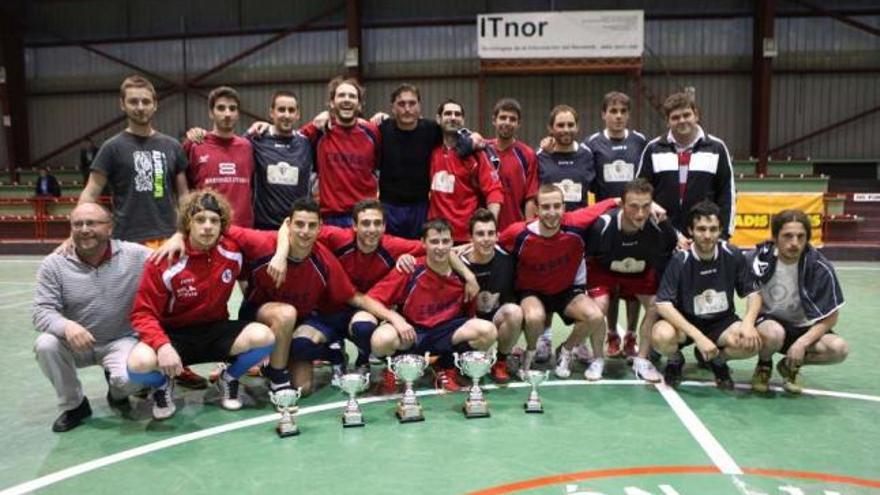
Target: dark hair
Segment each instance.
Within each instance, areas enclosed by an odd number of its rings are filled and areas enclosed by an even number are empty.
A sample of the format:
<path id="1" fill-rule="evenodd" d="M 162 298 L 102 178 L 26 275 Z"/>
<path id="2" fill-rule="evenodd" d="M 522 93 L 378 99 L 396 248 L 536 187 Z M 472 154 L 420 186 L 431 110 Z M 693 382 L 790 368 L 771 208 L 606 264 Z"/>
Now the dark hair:
<path id="1" fill-rule="evenodd" d="M 442 218 L 434 218 L 436 219 L 429 220 L 423 224 L 421 236 L 423 240 L 427 237 L 427 233 L 431 230 L 434 230 L 438 232 L 452 232 L 451 226 L 448 221 Z"/>
<path id="2" fill-rule="evenodd" d="M 348 84 L 353 86 L 357 91 L 359 103 L 364 104 L 365 90 L 363 86 L 361 86 L 357 80 L 353 78 L 346 78 L 342 76 L 337 76 L 328 83 L 328 95 L 329 101 L 333 101 L 337 88 L 343 84 Z"/>
<path id="3" fill-rule="evenodd" d="M 391 93 L 390 102 L 393 104 L 400 95 L 405 92 L 410 92 L 414 94 L 418 102 L 422 102 L 421 101 L 420 93 L 418 87 L 412 84 L 408 83 L 402 83 Z"/>
<path id="4" fill-rule="evenodd" d="M 482 222 L 486 223 L 491 222 L 495 225 L 497 231 L 498 224 L 495 217 L 489 209 L 483 208 L 478 208 L 474 213 L 469 220 L 469 231 L 472 236 L 475 223 Z"/>
<path id="5" fill-rule="evenodd" d="M 120 89 L 120 98 L 124 100 L 125 96 L 126 90 L 130 88 L 144 88 L 149 90 L 152 94 L 154 101 L 158 100 L 157 94 L 155 89 L 151 82 L 142 76 L 136 74 L 125 78 L 121 84 Z"/>
<path id="6" fill-rule="evenodd" d="M 640 177 L 626 183 L 623 188 L 621 195 L 623 201 L 628 193 L 643 194 L 647 193 L 653 195 L 654 188 L 648 180 Z"/>
<path id="7" fill-rule="evenodd" d="M 719 206 L 713 202 L 707 199 L 705 199 L 693 206 L 688 212 L 688 222 L 687 224 L 689 228 L 693 228 L 694 222 L 700 218 L 706 218 L 714 216 L 720 221 L 721 213 Z"/>
<path id="8" fill-rule="evenodd" d="M 287 90 L 279 90 L 272 94 L 271 100 L 270 109 L 274 109 L 276 104 L 277 99 L 280 97 L 289 97 L 293 98 L 296 102 L 298 108 L 299 104 L 299 98 L 295 92 Z"/>
<path id="9" fill-rule="evenodd" d="M 493 118 L 497 117 L 500 111 L 506 111 L 516 113 L 518 119 L 521 119 L 521 115 L 522 111 L 520 103 L 516 100 L 512 98 L 501 98 L 495 105 L 493 109 Z"/>
<path id="10" fill-rule="evenodd" d="M 553 193 L 558 193 L 564 197 L 564 191 L 557 185 L 553 183 L 547 183 L 540 186 L 536 196 L 539 195 Z"/>
<path id="11" fill-rule="evenodd" d="M 234 100 L 240 107 L 240 98 L 238 92 L 233 88 L 226 86 L 221 86 L 214 89 L 209 93 L 208 98 L 209 108 L 213 109 L 216 102 L 220 98 L 228 98 Z"/>
<path id="12" fill-rule="evenodd" d="M 444 101 L 437 107 L 437 111 L 436 115 L 441 116 L 445 106 L 448 104 L 454 104 L 459 106 L 462 113 L 463 118 L 465 115 L 464 105 L 453 99 L 449 98 Z"/>
<path id="13" fill-rule="evenodd" d="M 573 107 L 563 104 L 553 107 L 549 115 L 548 122 L 548 127 L 552 128 L 553 125 L 558 114 L 565 112 L 571 113 L 573 116 L 576 123 L 577 123 L 579 119 L 577 111 Z"/>
<path id="14" fill-rule="evenodd" d="M 664 114 L 667 119 L 672 112 L 680 109 L 691 108 L 696 114 L 698 110 L 696 103 L 692 97 L 686 93 L 673 93 L 667 97 L 663 104 L 663 108 Z"/>
<path id="15" fill-rule="evenodd" d="M 771 220 L 771 233 L 774 240 L 777 238 L 781 230 L 786 223 L 795 222 L 802 224 L 806 232 L 806 238 L 808 242 L 811 238 L 811 223 L 809 218 L 803 210 L 795 209 L 787 209 L 774 214 Z"/>
<path id="16" fill-rule="evenodd" d="M 359 214 L 366 210 L 378 210 L 383 216 L 383 220 L 384 222 L 385 211 L 383 206 L 381 202 L 376 199 L 371 198 L 358 201 L 354 206 L 352 212 L 352 219 L 356 224 L 358 220 Z"/>
<path id="17" fill-rule="evenodd" d="M 603 112 L 607 111 L 608 107 L 612 106 L 614 104 L 620 104 L 629 110 L 630 106 L 630 98 L 624 93 L 616 91 L 612 91 L 604 95 L 603 99 L 602 108 Z"/>
<path id="18" fill-rule="evenodd" d="M 293 202 L 291 209 L 290 217 L 292 218 L 295 213 L 299 211 L 303 211 L 307 212 L 314 213 L 320 216 L 320 209 L 318 203 L 313 199 L 309 197 L 304 197 L 298 199 Z"/>

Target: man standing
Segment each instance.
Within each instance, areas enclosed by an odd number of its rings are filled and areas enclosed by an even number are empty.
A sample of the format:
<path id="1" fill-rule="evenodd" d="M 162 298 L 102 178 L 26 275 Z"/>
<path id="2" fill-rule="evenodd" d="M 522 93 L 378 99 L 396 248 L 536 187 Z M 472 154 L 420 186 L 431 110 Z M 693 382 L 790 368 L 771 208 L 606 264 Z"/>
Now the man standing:
<path id="1" fill-rule="evenodd" d="M 300 130 L 309 140 L 316 151 L 319 197 L 322 219 L 326 224 L 344 227 L 351 227 L 351 213 L 355 203 L 363 199 L 376 198 L 378 193 L 377 173 L 381 139 L 377 126 L 369 122 L 358 121 L 365 91 L 355 80 L 336 77 L 328 84 L 330 120 L 322 130 L 310 122 Z"/>
<path id="2" fill-rule="evenodd" d="M 587 208 L 566 213 L 563 191 L 553 183 L 540 186 L 537 197 L 538 217 L 535 221 L 514 223 L 500 235 L 500 245 L 507 251 L 516 254 L 516 288 L 519 293 L 525 324 L 526 344 L 521 369 L 528 370 L 534 360 L 538 338 L 543 333 L 546 321 L 556 312 L 566 324 L 574 324 L 571 334 L 557 350 L 556 376 L 567 379 L 571 372 L 572 349 L 589 335 L 595 358 L 585 373 L 587 380 L 600 380 L 604 370 L 602 350 L 604 339 L 604 314 L 591 298 L 585 294 L 586 272 L 584 257 L 586 231 L 598 217 L 618 204 L 618 199 L 609 199 Z"/>
<path id="3" fill-rule="evenodd" d="M 613 91 L 603 97 L 601 116 L 605 126 L 603 130 L 590 136 L 585 143 L 593 153 L 596 171 L 596 175 L 594 189 L 597 201 L 612 197 L 622 197 L 624 185 L 633 180 L 646 140 L 642 134 L 627 128 L 630 114 L 630 98 L 624 93 Z M 619 294 L 611 293 L 608 308 L 608 347 L 606 353 L 610 358 L 620 354 L 620 338 L 617 333 L 618 310 Z M 640 306 L 638 300 L 626 299 L 628 328 L 624 340 L 623 352 L 628 359 L 636 355 L 634 330 L 638 324 Z"/>
<path id="4" fill-rule="evenodd" d="M 669 96 L 664 103 L 663 108 L 669 130 L 666 134 L 656 138 L 647 144 L 641 157 L 637 176 L 646 178 L 653 186 L 655 201 L 665 208 L 674 227 L 678 230 L 680 246 L 684 247 L 690 242 L 686 240 L 688 229 L 687 214 L 693 206 L 704 200 L 713 201 L 720 209 L 721 234 L 723 239 L 729 239 L 733 234 L 735 218 L 735 189 L 732 163 L 726 144 L 720 139 L 704 132 L 699 123 L 700 115 L 696 104 L 691 97 L 683 93 L 676 93 Z"/>
<path id="5" fill-rule="evenodd" d="M 520 125 L 522 111 L 519 102 L 511 98 L 503 98 L 496 103 L 493 112 L 493 124 L 495 131 L 495 139 L 487 141 L 486 151 L 494 168 L 497 172 L 503 187 L 504 199 L 498 218 L 497 232 L 501 232 L 510 224 L 534 217 L 536 209 L 535 202 L 538 186 L 538 167 L 535 152 L 527 145 L 517 139 L 517 131 Z"/>
<path id="6" fill-rule="evenodd" d="M 492 168 L 484 153 L 478 153 L 462 159 L 456 151 L 459 135 L 464 123 L 464 110 L 462 105 L 452 100 L 447 100 L 439 105 L 437 112 L 437 119 L 443 131 L 443 144 L 435 149 L 431 155 L 431 189 L 430 204 L 428 219 L 443 218 L 451 224 L 453 241 L 459 243 L 469 242 L 468 222 L 471 216 L 481 205 L 481 201 L 484 197 L 488 208 L 497 218 L 504 198 L 497 171 Z"/>
<path id="7" fill-rule="evenodd" d="M 63 432 L 74 428 L 91 415 L 91 409 L 77 376 L 76 368 L 94 365 L 102 365 L 109 387 L 106 398 L 110 406 L 117 409 L 129 406 L 128 396 L 139 388 L 129 382 L 126 366 L 128 355 L 137 342 L 128 317 L 149 249 L 138 244 L 110 239 L 113 228 L 111 213 L 100 205 L 88 203 L 77 206 L 70 214 L 73 252 L 51 254 L 40 264 L 33 310 L 33 323 L 40 334 L 35 343 L 34 350 L 41 369 L 55 389 L 61 414 L 53 423 L 52 431 Z"/>
<path id="8" fill-rule="evenodd" d="M 732 389 L 734 385 L 726 361 L 732 359 L 746 359 L 758 353 L 760 338 L 755 328 L 755 322 L 761 307 L 760 294 L 751 278 L 745 257 L 738 248 L 720 239 L 721 233 L 720 208 L 709 201 L 701 201 L 689 211 L 689 235 L 694 241 L 689 249 L 676 252 L 665 271 L 656 298 L 657 311 L 661 319 L 657 321 L 652 330 L 653 348 L 669 358 L 664 377 L 667 385 L 674 387 L 680 383 L 684 364 L 681 348 L 693 342 L 714 373 L 717 388 Z M 742 320 L 735 314 L 734 293 L 747 300 L 746 314 Z"/>
<path id="9" fill-rule="evenodd" d="M 551 153 L 541 149 L 537 155 L 540 184 L 554 184 L 563 191 L 566 210 L 572 211 L 587 205 L 589 192 L 596 176 L 593 154 L 587 146 L 577 142 L 577 135 L 579 131 L 578 114 L 572 107 L 565 105 L 558 105 L 551 110 L 548 122 L 548 131 L 553 139 Z"/>
<path id="10" fill-rule="evenodd" d="M 57 197 L 61 196 L 61 187 L 56 177 L 50 172 L 48 167 L 43 166 L 39 168 L 39 176 L 36 181 L 35 192 L 35 197 Z"/>
<path id="11" fill-rule="evenodd" d="M 845 340 L 832 331 L 838 320 L 839 310 L 845 303 L 842 291 L 831 263 L 817 250 L 809 244 L 811 225 L 808 216 L 801 210 L 784 210 L 773 217 L 771 224 L 772 240 L 759 245 L 752 256 L 750 266 L 760 286 L 762 301 L 761 315 L 757 321 L 757 329 L 763 339 L 758 361 L 752 380 L 753 391 L 762 393 L 767 391 L 772 368 L 772 355 L 777 352 L 786 356 L 776 365 L 785 390 L 797 394 L 803 390 L 799 374 L 800 366 L 808 364 L 835 364 L 844 361 L 848 354 L 848 346 Z"/>
<path id="12" fill-rule="evenodd" d="M 127 128 L 104 142 L 92 164 L 88 181 L 79 198 L 79 203 L 97 203 L 105 186 L 109 184 L 112 191 L 114 228 L 113 233 L 114 238 L 140 243 L 155 249 L 176 231 L 177 200 L 188 191 L 186 175 L 187 159 L 180 144 L 173 138 L 155 130 L 151 124 L 158 107 L 158 99 L 153 85 L 143 77 L 135 75 L 125 79 L 120 88 L 120 107 L 127 117 Z M 207 387 L 207 381 L 187 368 L 176 377 L 179 384 L 192 388 L 202 389 Z"/>
<path id="13" fill-rule="evenodd" d="M 232 206 L 233 214 L 233 224 L 242 227 L 252 227 L 254 220 L 251 180 L 254 170 L 253 154 L 251 144 L 245 139 L 235 134 L 235 128 L 239 118 L 240 97 L 233 88 L 222 86 L 211 91 L 208 96 L 209 116 L 213 124 L 213 129 L 197 142 L 186 140 L 183 145 L 190 163 L 187 169 L 188 186 L 194 189 L 211 188 L 225 196 Z"/>
<path id="14" fill-rule="evenodd" d="M 633 360 L 633 370 L 637 377 L 650 382 L 659 382 L 661 377 L 649 360 L 651 328 L 656 320 L 656 312 L 654 302 L 659 280 L 676 244 L 676 233 L 667 220 L 656 223 L 650 216 L 652 201 L 652 186 L 643 179 L 637 179 L 625 184 L 622 191 L 621 207 L 604 214 L 591 226 L 587 243 L 588 293 L 606 315 L 610 310 L 609 305 L 614 301 L 611 296 L 615 294 L 632 298 L 643 306 L 646 313 L 639 332 L 639 351 Z"/>

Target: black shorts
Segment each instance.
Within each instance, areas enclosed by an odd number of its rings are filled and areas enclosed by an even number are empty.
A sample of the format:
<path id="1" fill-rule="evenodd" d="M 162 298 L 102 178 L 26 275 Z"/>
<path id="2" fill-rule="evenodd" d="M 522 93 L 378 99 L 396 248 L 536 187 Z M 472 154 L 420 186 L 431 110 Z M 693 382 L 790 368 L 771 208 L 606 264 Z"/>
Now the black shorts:
<path id="1" fill-rule="evenodd" d="M 783 327 L 785 333 L 783 345 L 778 352 L 786 355 L 792 344 L 809 331 L 812 325 L 802 326 L 796 326 L 788 322 L 786 322 L 771 315 L 763 314 L 758 316 L 755 325 L 757 327 L 761 323 L 767 320 L 770 320 L 774 321 Z M 833 334 L 833 330 L 829 330 L 827 334 Z"/>
<path id="2" fill-rule="evenodd" d="M 565 310 L 572 300 L 576 298 L 578 295 L 585 294 L 585 287 L 581 285 L 577 285 L 556 294 L 549 295 L 528 290 L 521 291 L 519 294 L 520 304 L 525 297 L 533 296 L 539 299 L 544 307 L 545 312 L 549 317 L 554 313 L 558 314 L 564 323 L 568 325 L 574 324 L 575 320 L 565 315 Z"/>
<path id="3" fill-rule="evenodd" d="M 446 354 L 454 351 L 453 334 L 470 319 L 462 317 L 451 320 L 433 327 L 416 327 L 416 341 L 408 352 L 419 354 L 423 354 L 426 352 L 433 354 Z"/>
<path id="4" fill-rule="evenodd" d="M 209 323 L 178 328 L 166 332 L 170 339 L 172 345 L 179 355 L 184 365 L 208 362 L 226 361 L 230 356 L 230 352 L 235 340 L 242 331 L 250 322 L 238 320 L 222 320 Z"/>
<path id="5" fill-rule="evenodd" d="M 687 320 L 699 329 L 701 333 L 711 340 L 717 346 L 720 338 L 724 331 L 734 323 L 741 321 L 739 317 L 734 314 L 716 320 L 706 321 L 697 321 Z M 680 347 L 685 347 L 695 342 L 688 336 L 685 341 Z"/>

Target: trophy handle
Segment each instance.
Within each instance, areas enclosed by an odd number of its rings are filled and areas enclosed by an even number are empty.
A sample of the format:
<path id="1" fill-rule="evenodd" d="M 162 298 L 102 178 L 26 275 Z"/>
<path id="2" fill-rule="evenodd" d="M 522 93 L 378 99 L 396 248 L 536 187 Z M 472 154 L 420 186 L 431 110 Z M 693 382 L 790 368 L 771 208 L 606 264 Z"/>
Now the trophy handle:
<path id="1" fill-rule="evenodd" d="M 428 351 L 427 350 L 424 354 L 424 365 L 423 369 L 427 367 L 430 362 L 430 352 Z"/>
<path id="2" fill-rule="evenodd" d="M 455 367 L 461 370 L 459 356 L 460 356 L 458 352 L 454 352 L 453 354 L 454 358 L 454 363 Z"/>
<path id="3" fill-rule="evenodd" d="M 493 348 L 489 353 L 491 365 L 489 366 L 494 366 L 494 365 L 497 361 L 497 349 Z"/>
<path id="4" fill-rule="evenodd" d="M 364 375 L 363 376 L 362 380 L 363 386 L 365 389 L 368 388 L 370 381 L 370 374 L 369 372 Z"/>
<path id="5" fill-rule="evenodd" d="M 392 360 L 391 356 L 386 356 L 386 360 L 387 366 L 390 371 L 394 372 L 394 369 Z"/>

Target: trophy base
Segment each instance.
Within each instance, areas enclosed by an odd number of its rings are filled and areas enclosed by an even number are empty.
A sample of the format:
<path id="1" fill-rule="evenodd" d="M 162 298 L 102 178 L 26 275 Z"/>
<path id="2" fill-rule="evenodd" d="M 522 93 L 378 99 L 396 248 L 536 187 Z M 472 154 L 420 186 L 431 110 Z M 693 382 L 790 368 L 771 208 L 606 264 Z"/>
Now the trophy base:
<path id="1" fill-rule="evenodd" d="M 283 438 L 300 435 L 300 431 L 298 427 L 294 426 L 284 426 L 278 425 L 276 428 L 276 432 L 280 438 Z"/>
<path id="2" fill-rule="evenodd" d="M 542 404 L 538 403 L 530 403 L 528 402 L 523 404 L 524 409 L 525 413 L 536 414 L 543 414 L 544 410 Z"/>
<path id="3" fill-rule="evenodd" d="M 419 409 L 413 409 L 401 408 L 399 406 L 395 413 L 400 423 L 422 422 L 425 418 L 424 417 Z"/>
<path id="4" fill-rule="evenodd" d="M 341 421 L 344 428 L 362 427 L 365 426 L 365 423 L 360 415 L 354 415 L 350 416 L 342 416 Z"/>
<path id="5" fill-rule="evenodd" d="M 470 403 L 466 403 L 462 408 L 462 410 L 466 418 L 469 419 L 481 418 L 490 417 L 490 413 L 485 403 L 479 403 L 476 405 Z"/>

